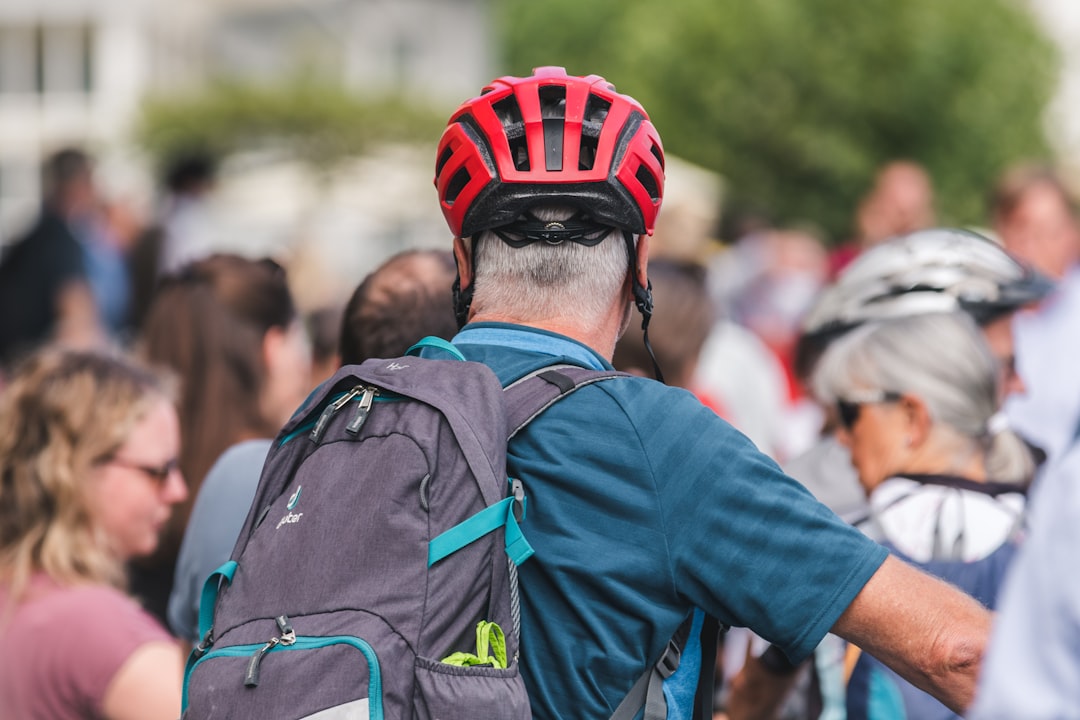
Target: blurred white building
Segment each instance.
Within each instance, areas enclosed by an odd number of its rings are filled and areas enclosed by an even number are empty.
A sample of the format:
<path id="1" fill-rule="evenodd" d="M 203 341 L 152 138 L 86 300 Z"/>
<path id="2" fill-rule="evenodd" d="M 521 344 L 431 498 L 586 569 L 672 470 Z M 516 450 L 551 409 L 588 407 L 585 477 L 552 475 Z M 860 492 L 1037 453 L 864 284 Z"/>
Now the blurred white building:
<path id="1" fill-rule="evenodd" d="M 361 92 L 377 93 L 400 87 L 448 107 L 479 89 L 493 75 L 487 0 L 54 0 L 0 0 L 0 245 L 7 243 L 36 212 L 39 194 L 38 168 L 45 155 L 68 144 L 87 148 L 98 160 L 98 178 L 107 194 L 138 204 L 148 204 L 155 185 L 130 138 L 141 100 L 149 93 L 181 93 L 216 75 L 271 81 L 302 67 Z M 254 182 L 266 193 L 258 197 L 259 206 L 296 206 L 287 197 L 303 179 L 270 181 L 247 177 L 254 169 L 249 162 L 235 178 L 227 174 L 222 184 Z M 244 226 L 244 216 L 256 216 L 256 208 L 235 207 L 234 228 L 260 243 L 261 229 Z M 372 177 L 378 188 L 380 172 L 351 173 L 356 183 Z M 264 243 L 280 243 L 281 217 Z M 430 185 L 430 162 L 417 167 Z M 243 188 L 231 191 L 230 197 L 246 197 Z M 296 209 L 296 213 L 319 214 L 308 207 Z"/>

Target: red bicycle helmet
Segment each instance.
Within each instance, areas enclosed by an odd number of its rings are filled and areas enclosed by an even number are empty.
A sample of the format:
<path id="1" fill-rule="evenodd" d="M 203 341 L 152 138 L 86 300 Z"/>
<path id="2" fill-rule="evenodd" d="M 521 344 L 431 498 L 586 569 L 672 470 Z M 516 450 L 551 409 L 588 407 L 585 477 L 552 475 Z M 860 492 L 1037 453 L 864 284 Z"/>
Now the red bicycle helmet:
<path id="1" fill-rule="evenodd" d="M 597 75 L 569 76 L 562 67 L 540 67 L 530 77 L 501 77 L 485 87 L 481 95 L 465 102 L 451 117 L 438 146 L 435 182 L 445 219 L 455 237 L 470 237 L 481 231 L 509 225 L 538 203 L 567 204 L 581 209 L 594 223 L 616 227 L 638 235 L 652 233 L 663 195 L 664 161 L 660 138 L 642 106 L 633 98 L 617 93 L 612 85 Z"/>

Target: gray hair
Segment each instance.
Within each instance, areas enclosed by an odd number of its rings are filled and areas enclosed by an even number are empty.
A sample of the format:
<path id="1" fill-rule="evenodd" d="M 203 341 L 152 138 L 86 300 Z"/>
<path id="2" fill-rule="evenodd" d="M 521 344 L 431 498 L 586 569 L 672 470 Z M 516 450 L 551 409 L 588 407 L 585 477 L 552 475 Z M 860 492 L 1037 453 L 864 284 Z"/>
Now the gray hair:
<path id="1" fill-rule="evenodd" d="M 932 436 L 944 450 L 976 452 L 986 458 L 992 443 L 990 420 L 998 409 L 999 368 L 975 321 L 963 312 L 951 312 L 920 315 L 877 322 L 857 329 L 837 341 L 827 350 L 813 379 L 814 391 L 824 403 L 864 395 L 869 391 L 887 391 L 915 395 L 925 403 L 933 421 Z"/>
<path id="2" fill-rule="evenodd" d="M 491 231 L 482 232 L 472 241 L 476 254 L 475 290 L 472 306 L 476 312 L 496 313 L 523 320 L 556 315 L 570 318 L 585 324 L 594 324 L 603 316 L 622 290 L 630 267 L 628 252 L 621 230 L 614 229 L 599 244 L 589 247 L 572 241 L 553 246 L 542 241 L 520 248 L 513 248 Z M 530 211 L 543 221 L 569 219 L 576 211 L 566 207 L 539 207 Z"/>

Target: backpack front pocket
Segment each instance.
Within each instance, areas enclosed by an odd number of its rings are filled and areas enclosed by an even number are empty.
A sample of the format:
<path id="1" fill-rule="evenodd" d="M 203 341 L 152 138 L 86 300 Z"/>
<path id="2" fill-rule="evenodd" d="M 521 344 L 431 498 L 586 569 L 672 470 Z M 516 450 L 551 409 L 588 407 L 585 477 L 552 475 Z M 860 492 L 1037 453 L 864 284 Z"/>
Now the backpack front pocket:
<path id="1" fill-rule="evenodd" d="M 382 680 L 379 661 L 372 647 L 364 640 L 350 636 L 309 637 L 300 636 L 287 643 L 276 638 L 267 643 L 217 647 L 197 660 L 191 667 L 190 676 L 201 675 L 198 703 L 188 706 L 188 696 L 184 696 L 185 718 L 213 717 L 252 717 L 331 720 L 384 720 Z M 214 700 L 219 693 L 229 699 L 227 707 Z M 243 713 L 235 712 L 235 700 L 242 697 Z"/>

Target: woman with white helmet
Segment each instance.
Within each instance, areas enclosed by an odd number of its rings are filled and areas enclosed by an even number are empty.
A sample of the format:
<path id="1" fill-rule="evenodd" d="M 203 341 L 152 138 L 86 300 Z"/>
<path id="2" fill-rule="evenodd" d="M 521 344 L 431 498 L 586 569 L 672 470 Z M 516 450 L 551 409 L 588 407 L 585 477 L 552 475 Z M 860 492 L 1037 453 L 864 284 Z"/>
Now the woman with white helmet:
<path id="1" fill-rule="evenodd" d="M 998 401 L 1024 388 L 1015 368 L 1011 322 L 1016 311 L 1040 301 L 1053 290 L 1053 282 L 978 233 L 962 229 L 934 228 L 899 236 L 867 250 L 846 268 L 834 284 L 825 290 L 806 317 L 796 354 L 796 373 L 809 385 L 822 355 L 830 345 L 862 325 L 876 321 L 960 310 L 971 316 L 980 329 L 998 368 Z M 823 401 L 825 420 L 820 440 L 810 450 L 786 464 L 785 471 L 805 485 L 815 496 L 847 521 L 861 526 L 869 519 L 870 506 L 852 464 L 849 450 L 837 440 L 836 432 L 840 425 L 835 407 Z M 731 701 L 757 708 L 777 704 L 794 682 L 805 682 L 806 673 L 799 674 L 775 653 L 766 651 L 766 657 L 780 660 L 771 664 L 752 658 L 745 671 L 753 683 L 742 678 L 735 684 L 757 688 L 753 698 L 734 690 Z M 998 451 L 989 458 L 995 479 L 1027 485 L 1034 473 L 1041 454 L 1007 429 L 997 434 Z M 819 650 L 816 690 L 789 697 L 783 717 L 806 717 L 806 697 L 818 696 L 820 704 L 844 711 L 839 668 L 833 661 L 834 650 L 825 643 Z M 990 421 L 995 430 L 1001 428 L 1000 415 Z"/>
<path id="2" fill-rule="evenodd" d="M 956 311 L 890 319 L 865 325 L 834 343 L 824 355 L 815 374 L 815 394 L 835 406 L 840 425 L 839 440 L 848 447 L 861 485 L 869 499 L 869 513 L 863 529 L 897 555 L 958 586 L 992 609 L 1023 529 L 1024 489 L 995 475 L 995 469 L 1009 465 L 996 460 L 998 454 L 1012 455 L 1014 448 L 990 422 L 999 407 L 1001 371 L 973 319 Z M 875 718 L 884 703 L 901 711 L 888 717 L 953 718 L 957 716 L 921 691 L 906 683 L 867 654 L 859 658 L 847 688 L 848 718 Z"/>

